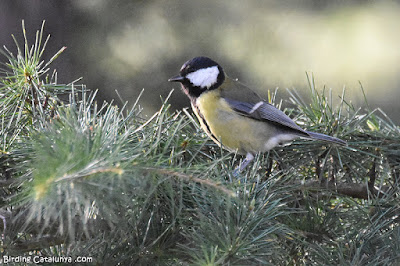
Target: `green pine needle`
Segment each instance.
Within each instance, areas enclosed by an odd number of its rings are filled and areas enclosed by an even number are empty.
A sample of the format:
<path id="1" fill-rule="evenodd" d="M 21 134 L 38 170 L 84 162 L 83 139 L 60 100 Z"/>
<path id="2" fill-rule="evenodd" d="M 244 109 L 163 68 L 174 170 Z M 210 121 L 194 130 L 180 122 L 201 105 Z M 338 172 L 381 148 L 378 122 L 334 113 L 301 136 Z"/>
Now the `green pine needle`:
<path id="1" fill-rule="evenodd" d="M 44 23 L 38 32 L 33 45 L 29 46 L 23 22 L 24 45 L 20 47 L 14 36 L 17 51 L 15 55 L 7 48 L 0 50 L 6 61 L 0 70 L 0 108 L 1 128 L 0 177 L 1 191 L 0 220 L 5 221 L 1 242 L 3 255 L 86 256 L 93 258 L 92 263 L 111 265 L 294 265 L 394 265 L 399 261 L 400 233 L 399 227 L 400 129 L 380 109 L 358 108 L 345 98 L 345 89 L 340 96 L 338 105 L 334 107 L 332 90 L 317 89 L 313 77 L 308 75 L 310 101 L 303 100 L 296 91 L 290 90 L 290 107 L 284 111 L 306 129 L 339 137 L 347 141 L 349 146 L 341 147 L 297 139 L 289 146 L 279 147 L 267 153 L 257 155 L 251 165 L 236 178 L 232 174 L 242 157 L 223 150 L 207 138 L 190 111 L 171 112 L 167 98 L 161 101 L 161 108 L 152 117 L 144 119 L 137 101 L 130 110 L 125 103 L 120 109 L 112 103 L 96 104 L 96 95 L 74 81 L 67 85 L 57 84 L 57 73 L 49 70 L 50 65 L 64 51 L 64 46 L 47 63 L 42 60 L 49 38 L 44 38 Z M 282 103 L 276 91 L 268 96 L 270 102 L 281 108 Z M 67 101 L 60 101 L 59 94 L 65 94 Z"/>

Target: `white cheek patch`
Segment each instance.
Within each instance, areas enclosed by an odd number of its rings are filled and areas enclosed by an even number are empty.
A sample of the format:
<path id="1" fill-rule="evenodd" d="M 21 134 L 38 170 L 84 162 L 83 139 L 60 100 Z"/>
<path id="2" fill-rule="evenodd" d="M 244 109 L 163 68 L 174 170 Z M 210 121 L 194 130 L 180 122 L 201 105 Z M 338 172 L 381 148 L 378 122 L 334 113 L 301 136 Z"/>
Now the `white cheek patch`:
<path id="1" fill-rule="evenodd" d="M 212 67 L 207 68 L 203 69 L 200 69 L 194 72 L 190 73 L 186 75 L 186 79 L 187 77 L 193 85 L 198 87 L 205 88 L 205 87 L 209 88 L 217 82 L 218 74 L 219 76 L 219 71 L 218 66 L 214 66 Z"/>

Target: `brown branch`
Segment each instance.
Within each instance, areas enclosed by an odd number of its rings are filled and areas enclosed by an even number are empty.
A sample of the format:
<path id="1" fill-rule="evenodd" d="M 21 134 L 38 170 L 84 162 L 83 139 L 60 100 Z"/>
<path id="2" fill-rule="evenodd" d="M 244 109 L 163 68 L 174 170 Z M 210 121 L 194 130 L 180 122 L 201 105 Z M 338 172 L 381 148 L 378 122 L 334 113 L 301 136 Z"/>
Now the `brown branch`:
<path id="1" fill-rule="evenodd" d="M 225 187 L 221 184 L 213 181 L 209 179 L 204 179 L 196 177 L 195 176 L 182 173 L 171 170 L 166 169 L 148 168 L 146 169 L 150 170 L 157 171 L 157 172 L 168 175 L 176 177 L 176 178 L 184 180 L 188 182 L 193 182 L 201 184 L 207 186 L 212 187 L 232 197 L 236 197 L 236 195 L 234 191 L 232 191 Z"/>
<path id="2" fill-rule="evenodd" d="M 368 173 L 369 177 L 368 186 L 370 192 L 373 193 L 374 193 L 374 188 L 376 177 L 376 168 L 377 158 L 375 157 L 372 163 L 372 166 Z"/>
<path id="3" fill-rule="evenodd" d="M 13 252 L 12 251 L 20 253 L 25 252 L 33 251 L 35 250 L 39 250 L 43 248 L 48 248 L 48 247 L 62 244 L 66 242 L 66 238 L 64 237 L 46 236 L 44 236 L 36 240 L 31 240 L 23 242 L 20 242 L 13 245 L 9 246 L 4 245 L 3 248 L 9 252 Z"/>
<path id="4" fill-rule="evenodd" d="M 372 192 L 367 184 L 347 183 L 342 183 L 336 184 L 331 182 L 325 183 L 327 184 L 322 184 L 318 181 L 309 181 L 304 183 L 300 182 L 295 183 L 302 189 L 315 190 L 319 190 L 324 189 L 330 191 L 335 192 L 342 195 L 349 196 L 354 198 L 367 199 L 372 196 L 383 197 L 390 190 L 391 186 L 382 186 L 379 190 L 373 187 Z"/>

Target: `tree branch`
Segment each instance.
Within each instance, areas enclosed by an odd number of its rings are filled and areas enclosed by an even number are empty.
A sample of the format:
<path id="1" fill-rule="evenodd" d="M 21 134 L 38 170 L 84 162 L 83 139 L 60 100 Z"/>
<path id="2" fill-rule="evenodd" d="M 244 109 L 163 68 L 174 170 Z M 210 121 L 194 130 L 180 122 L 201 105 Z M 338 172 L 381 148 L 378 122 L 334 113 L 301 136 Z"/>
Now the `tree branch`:
<path id="1" fill-rule="evenodd" d="M 332 182 L 327 182 L 329 183 L 322 184 L 318 181 L 309 181 L 307 182 L 299 182 L 294 183 L 302 189 L 314 190 L 318 190 L 325 189 L 329 191 L 335 192 L 342 195 L 349 196 L 354 198 L 367 199 L 371 197 L 371 196 L 375 196 L 380 198 L 384 196 L 392 188 L 389 186 L 382 186 L 379 190 L 374 187 L 370 191 L 370 187 L 366 184 L 348 183 L 342 183 L 336 184 Z"/>
<path id="2" fill-rule="evenodd" d="M 47 248 L 51 246 L 58 245 L 65 243 L 66 239 L 65 237 L 55 236 L 44 236 L 40 238 L 35 240 L 29 240 L 24 242 L 20 242 L 15 244 L 11 246 L 3 246 L 3 248 L 7 250 L 12 252 L 13 251 L 18 253 L 19 254 L 23 252 L 27 252 L 37 250 L 39 250 L 43 248 Z"/>

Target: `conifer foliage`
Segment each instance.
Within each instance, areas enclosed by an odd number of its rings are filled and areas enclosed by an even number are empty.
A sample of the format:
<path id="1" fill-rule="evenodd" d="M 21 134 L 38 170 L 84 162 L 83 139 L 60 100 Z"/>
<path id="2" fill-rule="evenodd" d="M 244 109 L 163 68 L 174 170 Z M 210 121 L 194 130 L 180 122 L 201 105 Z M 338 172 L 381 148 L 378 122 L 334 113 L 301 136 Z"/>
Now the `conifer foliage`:
<path id="1" fill-rule="evenodd" d="M 161 109 L 149 118 L 143 118 L 138 102 L 129 109 L 126 104 L 120 108 L 112 103 L 97 104 L 95 93 L 74 81 L 69 84 L 57 84 L 57 72 L 50 70 L 50 64 L 64 51 L 64 46 L 48 62 L 43 59 L 49 38 L 44 38 L 44 22 L 32 45 L 27 40 L 23 24 L 24 43 L 21 47 L 15 37 L 16 52 L 3 46 L 0 73 L 0 183 L 1 187 L 0 218 L 2 257 L 25 257 L 36 256 L 57 262 L 59 257 L 87 257 L 87 264 L 126 265 L 306 265 L 394 265 L 400 261 L 400 208 L 399 191 L 400 169 L 400 129 L 379 109 L 357 108 L 345 99 L 345 90 L 335 108 L 328 90 L 317 91 L 312 77 L 308 77 L 310 87 L 311 103 L 305 103 L 297 93 L 291 90 L 290 107 L 284 111 L 305 128 L 345 139 L 349 144 L 345 148 L 301 140 L 256 157 L 254 163 L 236 177 L 231 174 L 242 158 L 222 150 L 207 139 L 190 112 L 169 112 L 168 98 L 161 101 Z M 276 93 L 269 96 L 269 101 L 276 104 Z"/>

